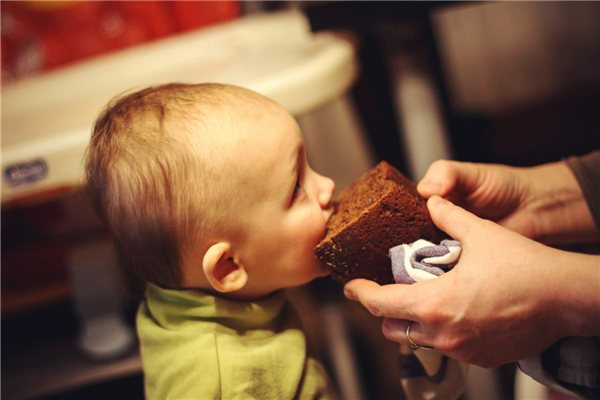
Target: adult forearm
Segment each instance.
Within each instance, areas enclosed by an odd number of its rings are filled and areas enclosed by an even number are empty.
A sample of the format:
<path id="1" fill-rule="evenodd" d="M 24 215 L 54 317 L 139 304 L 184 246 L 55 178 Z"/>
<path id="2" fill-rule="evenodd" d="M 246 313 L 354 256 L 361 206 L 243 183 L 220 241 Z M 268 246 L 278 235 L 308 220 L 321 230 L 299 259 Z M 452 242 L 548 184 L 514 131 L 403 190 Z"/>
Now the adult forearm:
<path id="1" fill-rule="evenodd" d="M 600 239 L 600 234 L 591 212 L 577 180 L 565 162 L 556 162 L 535 167 L 529 169 L 526 182 L 528 189 L 523 200 L 523 205 L 532 216 L 535 234 L 535 239 L 547 243 L 565 243 L 592 242 Z"/>

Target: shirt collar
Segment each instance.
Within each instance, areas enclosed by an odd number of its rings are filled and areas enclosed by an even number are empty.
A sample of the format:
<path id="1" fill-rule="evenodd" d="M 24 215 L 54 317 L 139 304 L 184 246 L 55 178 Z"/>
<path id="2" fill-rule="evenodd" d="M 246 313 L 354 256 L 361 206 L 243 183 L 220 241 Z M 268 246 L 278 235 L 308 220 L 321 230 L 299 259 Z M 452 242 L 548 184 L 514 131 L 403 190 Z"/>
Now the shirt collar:
<path id="1" fill-rule="evenodd" d="M 268 328 L 278 318 L 285 304 L 285 299 L 283 291 L 278 291 L 262 299 L 253 301 L 238 301 L 226 299 L 204 291 L 196 289 L 174 290 L 161 288 L 152 284 L 148 284 L 146 292 L 146 299 L 145 304 L 149 312 L 160 325 L 168 329 L 176 329 L 183 324 L 200 320 L 218 322 L 233 329 L 253 329 Z"/>

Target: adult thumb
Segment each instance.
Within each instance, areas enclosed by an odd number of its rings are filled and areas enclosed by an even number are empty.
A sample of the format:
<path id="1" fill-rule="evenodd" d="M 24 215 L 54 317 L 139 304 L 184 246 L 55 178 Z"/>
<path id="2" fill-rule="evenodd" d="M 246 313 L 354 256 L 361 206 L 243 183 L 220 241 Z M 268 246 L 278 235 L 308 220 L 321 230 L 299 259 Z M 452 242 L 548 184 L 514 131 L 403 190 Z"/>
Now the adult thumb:
<path id="1" fill-rule="evenodd" d="M 427 202 L 428 209 L 435 225 L 441 230 L 445 232 L 453 238 L 461 241 L 468 233 L 472 226 L 481 222 L 482 220 L 473 214 L 454 204 L 449 201 L 438 196 L 432 196 Z"/>

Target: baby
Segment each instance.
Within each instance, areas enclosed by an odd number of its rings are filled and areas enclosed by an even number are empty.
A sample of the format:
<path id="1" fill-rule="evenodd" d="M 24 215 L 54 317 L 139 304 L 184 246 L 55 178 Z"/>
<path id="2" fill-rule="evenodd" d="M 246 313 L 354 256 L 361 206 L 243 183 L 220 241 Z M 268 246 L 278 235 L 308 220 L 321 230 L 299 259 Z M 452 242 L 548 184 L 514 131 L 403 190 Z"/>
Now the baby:
<path id="1" fill-rule="evenodd" d="M 332 397 L 331 385 L 321 364 L 307 354 L 306 341 L 296 314 L 285 299 L 281 289 L 301 285 L 327 273 L 313 254 L 313 248 L 325 236 L 325 224 L 332 212 L 333 181 L 313 171 L 306 160 L 301 132 L 294 119 L 279 105 L 252 91 L 223 84 L 170 84 L 145 89 L 114 100 L 100 115 L 95 125 L 87 155 L 87 179 L 92 198 L 113 234 L 122 263 L 124 277 L 132 292 L 142 298 L 136 321 L 143 363 L 147 398 L 258 398 L 271 399 Z"/>

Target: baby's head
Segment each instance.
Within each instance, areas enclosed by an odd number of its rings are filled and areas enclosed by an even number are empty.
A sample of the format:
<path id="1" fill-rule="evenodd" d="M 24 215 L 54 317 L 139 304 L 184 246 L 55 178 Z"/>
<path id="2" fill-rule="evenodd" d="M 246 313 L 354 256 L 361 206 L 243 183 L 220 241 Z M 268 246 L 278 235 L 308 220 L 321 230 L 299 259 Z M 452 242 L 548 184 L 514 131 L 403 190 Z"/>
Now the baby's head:
<path id="1" fill-rule="evenodd" d="M 113 100 L 98 118 L 92 136 L 87 159 L 87 179 L 92 198 L 113 233 L 120 256 L 126 281 L 134 294 L 140 295 L 147 282 L 167 288 L 199 288 L 224 293 L 233 298 L 258 298 L 278 289 L 300 285 L 327 273 L 313 254 L 313 248 L 325 236 L 325 223 L 330 215 L 334 182 L 313 171 L 306 161 L 301 133 L 295 121 L 281 106 L 254 92 L 234 86 L 215 84 L 171 84 L 145 89 Z"/>

